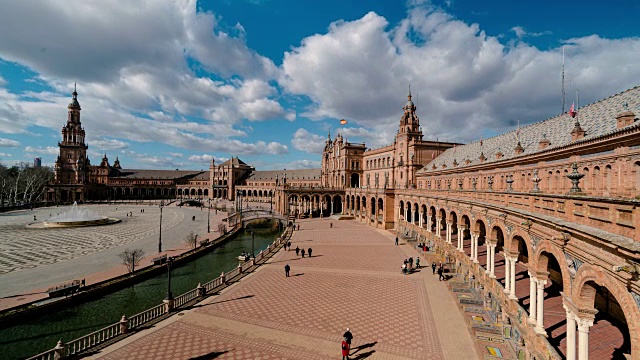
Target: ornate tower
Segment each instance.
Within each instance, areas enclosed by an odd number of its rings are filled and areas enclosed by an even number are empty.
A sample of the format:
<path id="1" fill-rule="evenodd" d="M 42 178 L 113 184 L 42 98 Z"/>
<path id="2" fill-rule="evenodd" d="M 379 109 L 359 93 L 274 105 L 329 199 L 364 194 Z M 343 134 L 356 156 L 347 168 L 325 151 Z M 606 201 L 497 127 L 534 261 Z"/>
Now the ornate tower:
<path id="1" fill-rule="evenodd" d="M 86 153 L 88 147 L 85 143 L 85 132 L 81 125 L 80 116 L 81 107 L 77 99 L 78 94 L 74 86 L 73 97 L 68 106 L 68 117 L 66 125 L 61 129 L 62 137 L 62 141 L 58 143 L 59 147 L 59 155 L 55 163 L 54 175 L 56 184 L 66 184 L 73 185 L 86 184 L 88 181 L 88 161 Z"/>
<path id="2" fill-rule="evenodd" d="M 395 138 L 395 164 L 397 165 L 394 171 L 395 186 L 399 188 L 407 188 L 413 184 L 413 167 L 416 165 L 415 158 L 417 150 L 416 145 L 422 143 L 423 136 L 418 117 L 416 113 L 417 108 L 413 102 L 410 88 L 409 86 L 408 100 L 403 108 L 404 112 L 401 117 L 398 132 Z"/>
<path id="3" fill-rule="evenodd" d="M 422 140 L 422 132 L 420 128 L 419 119 L 415 112 L 417 108 L 412 101 L 412 97 L 410 87 L 409 89 L 408 100 L 403 108 L 404 112 L 400 120 L 399 128 L 397 137 L 398 139 L 402 138 L 404 139 L 417 141 Z"/>

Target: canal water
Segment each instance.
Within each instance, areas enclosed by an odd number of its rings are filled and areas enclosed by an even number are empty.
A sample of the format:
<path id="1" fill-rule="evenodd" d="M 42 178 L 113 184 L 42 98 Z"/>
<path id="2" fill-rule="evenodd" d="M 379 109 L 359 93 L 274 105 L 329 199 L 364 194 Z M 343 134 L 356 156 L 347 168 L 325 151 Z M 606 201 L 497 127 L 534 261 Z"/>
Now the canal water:
<path id="1" fill-rule="evenodd" d="M 60 339 L 66 342 L 80 337 L 119 321 L 123 314 L 131 316 L 161 303 L 167 292 L 167 277 L 165 273 L 112 293 L 90 301 L 27 321 L 22 321 L 19 325 L 4 327 L 0 323 L 0 359 L 5 360 L 23 359 L 53 348 Z M 232 239 L 209 253 L 179 267 L 172 268 L 172 292 L 174 297 L 193 289 L 200 283 L 205 283 L 232 269 L 238 265 L 238 257 L 243 251 L 251 252 L 252 246 L 251 231 L 254 231 L 255 250 L 256 254 L 263 250 L 276 239 L 278 234 L 275 228 L 254 227 L 242 230 Z"/>

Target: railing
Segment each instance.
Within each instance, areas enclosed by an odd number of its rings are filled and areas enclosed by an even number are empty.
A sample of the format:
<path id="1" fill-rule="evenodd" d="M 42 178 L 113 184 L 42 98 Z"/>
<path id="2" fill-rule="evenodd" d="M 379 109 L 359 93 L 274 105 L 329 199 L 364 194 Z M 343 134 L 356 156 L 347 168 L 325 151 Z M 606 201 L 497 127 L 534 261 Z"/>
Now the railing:
<path id="1" fill-rule="evenodd" d="M 112 339 L 121 334 L 121 324 L 118 322 L 107 327 L 96 331 L 85 336 L 72 341 L 66 344 L 66 355 L 74 355 L 79 353 L 89 348 L 104 342 L 108 340 Z"/>
<path id="2" fill-rule="evenodd" d="M 137 329 L 143 325 L 160 318 L 169 314 L 167 305 L 163 303 L 154 307 L 132 316 L 128 319 L 125 317 L 119 322 L 113 324 L 65 344 L 59 341 L 55 348 L 26 359 L 28 360 L 57 360 L 68 356 L 75 355 L 120 336 L 131 330 Z M 248 262 L 233 269 L 227 273 L 211 281 L 204 284 L 205 293 L 209 293 L 217 288 L 226 284 L 226 281 L 240 275 L 252 267 L 257 265 L 259 260 L 263 260 L 281 245 L 291 237 L 292 233 L 288 227 L 280 238 L 278 238 L 256 257 L 254 262 Z M 177 309 L 199 298 L 201 294 L 197 288 L 176 297 L 173 301 L 173 309 Z"/>
<path id="3" fill-rule="evenodd" d="M 133 316 L 129 318 L 128 323 L 128 329 L 134 329 L 142 325 L 155 319 L 160 317 L 166 313 L 166 308 L 164 304 L 160 304 L 150 309 L 144 311 Z"/>

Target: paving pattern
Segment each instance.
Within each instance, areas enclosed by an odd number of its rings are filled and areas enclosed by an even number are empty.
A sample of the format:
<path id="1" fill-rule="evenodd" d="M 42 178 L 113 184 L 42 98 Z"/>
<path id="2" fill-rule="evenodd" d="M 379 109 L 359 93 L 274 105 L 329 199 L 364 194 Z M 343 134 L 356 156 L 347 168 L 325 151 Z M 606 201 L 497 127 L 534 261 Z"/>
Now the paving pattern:
<path id="1" fill-rule="evenodd" d="M 293 251 L 281 251 L 269 263 L 216 296 L 208 299 L 191 310 L 187 310 L 105 349 L 90 358 L 135 360 L 145 359 L 339 359 L 341 335 L 349 326 L 354 336 L 351 359 L 478 359 L 476 349 L 461 313 L 444 283 L 440 283 L 426 270 L 406 276 L 399 273 L 403 258 L 417 255 L 408 245 L 395 246 L 393 233 L 376 230 L 352 221 L 333 221 L 333 228 L 329 228 L 329 219 L 301 221 L 301 230 L 294 233 L 292 247 L 313 248 L 313 257 L 302 258 Z M 285 277 L 284 264 L 291 265 L 291 277 Z"/>
<path id="2" fill-rule="evenodd" d="M 120 218 L 123 223 L 96 227 L 42 229 L 26 228 L 27 224 L 33 222 L 34 215 L 41 221 L 58 212 L 66 211 L 68 207 L 53 207 L 13 213 L 0 216 L 0 275 L 14 271 L 33 268 L 79 257 L 84 256 L 129 243 L 148 236 L 159 233 L 159 210 L 158 206 L 112 205 L 88 205 L 82 207 L 96 212 L 103 216 Z M 163 211 L 163 230 L 171 228 L 183 221 L 184 213 L 177 208 L 165 207 Z M 133 217 L 125 217 L 128 211 L 133 213 Z M 144 213 L 139 212 L 141 208 L 145 209 Z"/>

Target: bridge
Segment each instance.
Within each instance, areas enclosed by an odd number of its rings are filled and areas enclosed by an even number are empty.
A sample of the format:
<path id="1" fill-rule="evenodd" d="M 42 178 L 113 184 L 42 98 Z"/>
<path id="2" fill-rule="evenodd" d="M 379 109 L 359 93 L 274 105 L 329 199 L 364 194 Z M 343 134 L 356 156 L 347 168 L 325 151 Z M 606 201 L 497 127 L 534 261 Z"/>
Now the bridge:
<path id="1" fill-rule="evenodd" d="M 240 213 L 236 211 L 230 214 L 227 219 L 227 224 L 235 224 L 239 221 L 238 219 L 240 218 L 244 226 L 245 225 L 252 221 L 263 219 L 271 219 L 280 221 L 286 224 L 287 220 L 287 217 L 281 214 L 271 210 L 262 208 L 256 208 L 249 208 L 243 209 Z"/>

